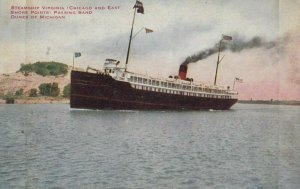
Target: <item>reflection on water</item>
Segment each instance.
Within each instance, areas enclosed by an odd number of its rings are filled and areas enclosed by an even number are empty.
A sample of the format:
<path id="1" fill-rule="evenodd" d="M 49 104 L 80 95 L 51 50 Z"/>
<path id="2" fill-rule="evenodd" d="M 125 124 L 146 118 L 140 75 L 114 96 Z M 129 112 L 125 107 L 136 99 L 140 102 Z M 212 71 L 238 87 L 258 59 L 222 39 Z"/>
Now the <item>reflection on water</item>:
<path id="1" fill-rule="evenodd" d="M 68 105 L 0 105 L 0 188 L 50 188 L 54 187 L 69 188 L 118 188 L 122 187 L 127 188 L 300 188 L 300 117 L 300 107 L 292 106 L 257 105 L 237 104 L 229 111 L 102 111 L 70 110 Z"/>

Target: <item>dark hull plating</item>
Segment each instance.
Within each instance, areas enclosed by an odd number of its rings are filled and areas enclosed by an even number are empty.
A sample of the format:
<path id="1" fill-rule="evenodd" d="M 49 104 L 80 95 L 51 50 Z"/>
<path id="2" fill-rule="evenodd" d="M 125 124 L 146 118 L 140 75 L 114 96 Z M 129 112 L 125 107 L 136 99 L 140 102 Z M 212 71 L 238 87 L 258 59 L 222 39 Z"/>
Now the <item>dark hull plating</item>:
<path id="1" fill-rule="evenodd" d="M 192 110 L 207 109 L 224 110 L 228 109 L 237 102 L 237 99 L 222 99 L 208 98 L 170 94 L 159 92 L 140 90 L 131 87 L 129 83 L 115 80 L 108 75 L 91 73 L 78 71 L 71 71 L 71 89 L 70 104 L 71 108 L 86 109 L 104 109 L 127 110 L 146 110 L 155 109 L 159 110 L 161 109 L 178 110 L 183 109 Z"/>

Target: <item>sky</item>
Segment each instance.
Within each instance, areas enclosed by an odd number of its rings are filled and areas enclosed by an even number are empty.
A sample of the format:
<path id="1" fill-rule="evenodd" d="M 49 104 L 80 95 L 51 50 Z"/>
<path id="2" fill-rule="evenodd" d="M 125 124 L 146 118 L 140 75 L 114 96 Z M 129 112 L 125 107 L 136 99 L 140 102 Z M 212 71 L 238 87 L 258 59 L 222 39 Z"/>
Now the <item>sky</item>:
<path id="1" fill-rule="evenodd" d="M 300 0 L 203 0 L 141 0 L 145 10 L 145 14 L 137 14 L 134 27 L 134 34 L 144 27 L 151 29 L 155 32 L 146 34 L 143 30 L 133 39 L 129 61 L 128 70 L 157 77 L 166 77 L 170 75 L 177 75 L 180 64 L 188 57 L 213 47 L 220 41 L 222 34 L 233 36 L 233 41 L 225 41 L 227 45 L 238 44 L 249 44 L 255 36 L 259 39 L 259 46 L 245 46 L 239 51 L 224 50 L 220 55 L 224 57 L 219 67 L 217 85 L 232 86 L 235 77 L 243 79 L 243 83 L 236 83 L 235 88 L 239 93 L 239 99 L 259 99 L 300 100 L 300 21 Z M 136 0 L 0 0 L 0 73 L 9 73 L 16 72 L 22 63 L 33 63 L 37 61 L 57 61 L 72 65 L 73 52 L 81 52 L 82 56 L 75 59 L 75 66 L 85 69 L 88 65 L 95 68 L 102 68 L 105 58 L 113 58 L 121 61 L 121 65 L 125 62 L 133 14 L 133 6 Z M 106 7 L 106 10 L 93 10 L 93 14 L 87 15 L 67 15 L 65 19 L 52 19 L 48 20 L 38 19 L 11 19 L 10 10 L 11 6 L 94 7 Z M 202 82 L 209 85 L 213 85 L 216 64 L 217 54 L 213 54 L 206 58 L 189 64 L 187 77 L 193 77 L 195 82 Z M 107 6 L 119 6 L 119 9 L 107 10 Z M 264 44 L 273 44 L 271 47 Z"/>

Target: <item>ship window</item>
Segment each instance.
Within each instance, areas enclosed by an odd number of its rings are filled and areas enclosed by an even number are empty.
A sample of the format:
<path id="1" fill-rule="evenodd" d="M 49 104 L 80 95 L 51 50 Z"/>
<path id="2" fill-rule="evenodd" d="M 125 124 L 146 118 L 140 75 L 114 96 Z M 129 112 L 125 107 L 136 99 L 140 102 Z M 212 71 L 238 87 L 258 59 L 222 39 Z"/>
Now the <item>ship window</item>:
<path id="1" fill-rule="evenodd" d="M 168 83 L 168 87 L 171 88 L 171 83 Z"/>
<path id="2" fill-rule="evenodd" d="M 152 85 L 155 85 L 155 80 L 152 80 Z"/>
<path id="3" fill-rule="evenodd" d="M 135 77 L 133 77 L 133 81 L 136 82 L 137 80 L 137 78 Z"/>
<path id="4" fill-rule="evenodd" d="M 173 82 L 172 84 L 172 88 L 175 88 L 175 84 Z"/>
<path id="5" fill-rule="evenodd" d="M 147 83 L 147 79 L 144 79 L 143 77 L 143 83 L 146 84 Z"/>

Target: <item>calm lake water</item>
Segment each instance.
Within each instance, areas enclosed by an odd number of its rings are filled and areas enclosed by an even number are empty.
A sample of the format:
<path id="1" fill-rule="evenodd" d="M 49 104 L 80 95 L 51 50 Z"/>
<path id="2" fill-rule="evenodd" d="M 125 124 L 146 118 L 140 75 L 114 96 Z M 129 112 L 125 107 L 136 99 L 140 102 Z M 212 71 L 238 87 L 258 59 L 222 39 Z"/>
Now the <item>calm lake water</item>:
<path id="1" fill-rule="evenodd" d="M 71 111 L 68 104 L 50 104 L 48 105 L 0 105 L 0 188 L 231 188 L 300 188 L 300 106 L 257 105 L 237 104 L 229 111 L 81 111 Z"/>

